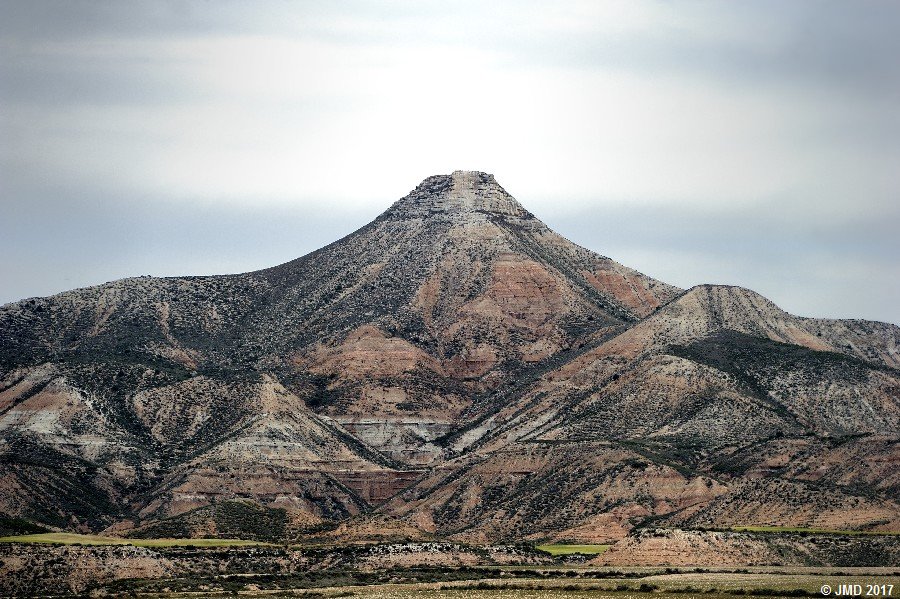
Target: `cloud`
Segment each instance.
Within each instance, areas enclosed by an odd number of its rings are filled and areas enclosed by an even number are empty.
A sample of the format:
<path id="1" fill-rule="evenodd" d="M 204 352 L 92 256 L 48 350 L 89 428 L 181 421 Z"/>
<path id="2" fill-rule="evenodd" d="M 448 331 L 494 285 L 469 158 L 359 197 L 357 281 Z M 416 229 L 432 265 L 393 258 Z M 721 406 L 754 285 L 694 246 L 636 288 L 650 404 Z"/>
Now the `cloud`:
<path id="1" fill-rule="evenodd" d="M 0 248 L 21 260 L 6 281 L 52 279 L 81 269 L 92 282 L 90 266 L 74 267 L 81 251 L 86 265 L 116 245 L 131 242 L 130 262 L 138 271 L 148 265 L 141 247 L 162 263 L 155 273 L 181 272 L 175 250 L 152 254 L 162 248 L 210 244 L 209 268 L 251 268 L 262 262 L 215 259 L 229 251 L 203 223 L 229 224 L 234 214 L 291 215 L 299 232 L 324 222 L 300 214 L 375 215 L 427 175 L 463 168 L 490 171 L 533 211 L 562 227 L 633 214 L 632 245 L 586 236 L 592 248 L 604 252 L 623 247 L 623 259 L 661 250 L 669 262 L 663 274 L 684 285 L 702 261 L 710 276 L 730 276 L 775 290 L 791 281 L 788 272 L 767 284 L 751 274 L 768 270 L 772 246 L 791 253 L 811 295 L 845 284 L 851 258 L 862 273 L 885 262 L 885 230 L 896 230 L 900 153 L 900 39 L 893 32 L 900 5 L 884 2 L 755 3 L 657 2 L 376 3 L 186 2 L 108 3 L 102 2 L 0 2 L 0 197 L 9 230 L 81 226 L 94 236 L 4 236 Z M 26 278 L 28 258 L 65 241 L 70 264 L 56 269 L 41 261 Z M 893 310 L 845 296 L 846 313 L 900 320 Z M 744 239 L 741 260 L 699 260 L 728 240 Z M 170 213 L 193 226 L 158 231 L 146 216 Z M 896 288 L 882 282 L 868 296 L 896 299 Z M 53 288 L 21 284 L 13 294 Z M 129 234 L 105 237 L 100 223 Z M 718 238 L 691 226 L 692 221 L 717 230 Z M 756 231 L 766 243 L 753 243 L 746 231 Z M 692 235 L 665 232 L 674 223 Z M 120 214 L 115 224 L 102 215 Z"/>

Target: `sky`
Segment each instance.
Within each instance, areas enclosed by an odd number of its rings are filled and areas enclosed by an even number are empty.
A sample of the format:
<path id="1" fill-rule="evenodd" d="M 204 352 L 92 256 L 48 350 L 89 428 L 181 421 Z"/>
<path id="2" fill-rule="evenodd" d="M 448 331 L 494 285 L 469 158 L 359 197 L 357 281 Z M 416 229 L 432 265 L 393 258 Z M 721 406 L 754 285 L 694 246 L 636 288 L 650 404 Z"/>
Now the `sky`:
<path id="1" fill-rule="evenodd" d="M 366 224 L 428 176 L 462 169 L 488 171 L 522 204 L 563 236 L 659 279 L 685 288 L 702 283 L 738 284 L 761 293 L 792 314 L 815 317 L 859 318 L 900 322 L 900 2 L 702 1 L 481 2 L 93 1 L 0 1 L 0 304 L 136 275 L 166 276 L 244 272 L 279 264 L 310 252 Z"/>

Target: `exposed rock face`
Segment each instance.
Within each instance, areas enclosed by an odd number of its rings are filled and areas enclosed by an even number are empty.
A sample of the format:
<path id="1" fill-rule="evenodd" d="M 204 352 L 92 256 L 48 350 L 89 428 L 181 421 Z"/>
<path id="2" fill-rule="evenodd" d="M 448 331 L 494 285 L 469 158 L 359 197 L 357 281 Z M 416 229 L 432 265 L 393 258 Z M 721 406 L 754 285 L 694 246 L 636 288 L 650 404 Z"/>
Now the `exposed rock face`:
<path id="1" fill-rule="evenodd" d="M 403 516 L 425 530 L 446 534 L 474 542 L 484 542 L 494 538 L 543 537 L 549 535 L 561 540 L 576 538 L 598 542 L 619 539 L 630 527 L 627 522 L 705 504 L 727 490 L 708 477 L 681 473 L 669 466 L 653 463 L 637 453 L 606 442 L 569 444 L 516 442 L 484 455 L 475 454 L 451 463 L 411 489 L 395 497 L 386 507 L 389 512 Z"/>
<path id="2" fill-rule="evenodd" d="M 451 176 L 440 175 L 427 178 L 408 195 L 396 203 L 384 214 L 390 218 L 423 218 L 438 214 L 445 218 L 453 219 L 467 226 L 473 213 L 489 214 L 515 218 L 519 223 L 535 221 L 533 215 L 527 211 L 511 196 L 502 189 L 491 174 L 471 171 L 455 171 Z M 541 224 L 535 223 L 538 228 L 545 228 Z"/>
<path id="3" fill-rule="evenodd" d="M 369 471 L 351 470 L 343 472 L 332 472 L 331 476 L 343 484 L 370 505 L 380 504 L 397 493 L 407 488 L 419 478 L 421 473 L 417 471 L 400 471 L 384 469 L 386 470 Z"/>
<path id="4" fill-rule="evenodd" d="M 167 530 L 184 521 L 187 534 L 212 534 L 203 510 L 242 501 L 285 513 L 295 531 L 376 511 L 430 534 L 474 540 L 533 538 L 604 541 L 620 538 L 642 523 L 663 522 L 673 526 L 791 525 L 884 530 L 900 529 L 900 328 L 884 323 L 808 319 L 791 316 L 751 290 L 706 284 L 683 292 L 557 236 L 485 173 L 461 172 L 428 178 L 366 227 L 307 256 L 264 271 L 219 277 L 135 278 L 0 307 L 0 513 L 72 530 Z"/>

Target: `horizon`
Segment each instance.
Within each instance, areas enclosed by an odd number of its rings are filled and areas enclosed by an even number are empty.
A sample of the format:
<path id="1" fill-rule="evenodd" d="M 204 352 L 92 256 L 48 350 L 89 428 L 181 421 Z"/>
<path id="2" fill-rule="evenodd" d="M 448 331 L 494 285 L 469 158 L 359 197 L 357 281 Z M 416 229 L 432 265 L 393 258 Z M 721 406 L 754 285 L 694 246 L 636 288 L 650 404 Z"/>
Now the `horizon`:
<path id="1" fill-rule="evenodd" d="M 319 241 L 318 245 L 301 254 L 270 264 L 263 264 L 258 267 L 234 272 L 188 272 L 160 275 L 141 273 L 129 274 L 111 279 L 62 289 L 45 295 L 36 295 L 20 298 L 0 304 L 1 306 L 29 299 L 52 296 L 78 289 L 101 286 L 125 279 L 146 277 L 159 278 L 174 278 L 214 276 L 232 276 L 264 270 L 302 258 L 355 233 L 370 223 L 406 195 L 400 197 L 385 205 L 383 209 L 368 220 L 341 233 L 339 229 L 344 222 L 344 214 L 330 223 L 333 228 L 326 228 L 325 231 L 334 232 L 336 236 L 329 240 Z M 849 316 L 822 316 L 796 313 L 786 308 L 764 293 L 743 284 L 712 281 L 701 281 L 688 285 L 681 285 L 660 277 L 652 272 L 647 272 L 574 238 L 546 222 L 540 215 L 533 212 L 514 195 L 509 194 L 527 210 L 533 213 L 536 218 L 543 221 L 555 232 L 570 241 L 595 253 L 610 258 L 626 266 L 663 282 L 675 285 L 687 291 L 695 287 L 708 286 L 741 287 L 758 293 L 771 300 L 784 311 L 804 318 L 831 318 L 843 320 L 879 320 Z M 411 191 L 427 178 L 442 175 L 449 175 L 457 171 L 489 174 L 503 187 L 502 181 L 497 180 L 492 172 L 468 169 L 457 169 L 447 173 L 434 173 L 425 177 L 409 190 Z M 576 220 L 563 220 L 577 232 Z M 900 322 L 880 321 L 896 325 Z"/>
<path id="2" fill-rule="evenodd" d="M 365 225 L 427 176 L 475 167 L 494 174 L 500 185 L 561 236 L 659 280 L 684 288 L 700 284 L 738 285 L 759 292 L 792 315 L 874 320 L 900 324 L 899 204 L 900 116 L 900 44 L 891 25 L 900 19 L 900 6 L 888 2 L 713 5 L 690 2 L 501 3 L 486 9 L 477 3 L 285 5 L 274 2 L 211 5 L 195 2 L 108 4 L 45 2 L 0 2 L 0 44 L 7 58 L 0 66 L 0 207 L 0 249 L 7 258 L 0 267 L 0 305 L 134 276 L 198 276 L 250 272 L 301 257 Z"/>

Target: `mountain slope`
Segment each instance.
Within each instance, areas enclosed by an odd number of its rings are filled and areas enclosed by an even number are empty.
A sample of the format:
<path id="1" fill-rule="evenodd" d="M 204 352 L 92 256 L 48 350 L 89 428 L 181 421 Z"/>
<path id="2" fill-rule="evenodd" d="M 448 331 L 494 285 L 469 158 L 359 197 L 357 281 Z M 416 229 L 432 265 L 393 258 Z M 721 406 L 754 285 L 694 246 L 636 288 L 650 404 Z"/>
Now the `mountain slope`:
<path id="1" fill-rule="evenodd" d="M 459 458 L 431 477 L 395 498 L 385 509 L 443 533 L 465 537 L 486 531 L 503 536 L 522 534 L 603 541 L 619 536 L 636 524 L 658 521 L 699 526 L 769 525 L 896 530 L 900 525 L 896 464 L 900 454 L 900 372 L 880 360 L 864 361 L 849 342 L 843 354 L 808 330 L 809 321 L 788 315 L 757 294 L 738 288 L 703 286 L 691 290 L 640 322 L 547 372 L 540 373 L 488 417 L 458 431 L 447 440 Z M 527 455 L 540 446 L 566 457 L 561 461 L 548 455 L 535 461 L 514 482 L 502 466 L 507 455 Z M 642 482 L 650 467 L 666 466 L 675 486 Z M 465 496 L 470 512 L 444 520 L 440 515 Z M 518 513 L 543 506 L 546 511 L 515 523 L 508 506 Z M 707 490 L 686 500 L 681 488 L 702 482 Z M 875 343 L 871 354 L 893 358 L 888 344 Z M 590 475 L 614 471 L 615 489 L 627 488 L 629 493 L 611 490 L 609 480 Z M 870 324 L 877 327 L 897 338 L 897 326 Z M 591 508 L 587 497 L 601 496 L 602 503 Z M 553 490 L 552 510 L 547 508 L 547 490 Z M 485 467 L 502 474 L 484 477 Z M 842 339 L 859 343 L 853 332 Z M 549 477 L 566 483 L 542 483 Z"/>
<path id="2" fill-rule="evenodd" d="M 217 505 L 249 505 L 245 513 L 284 513 L 292 531 L 376 509 L 433 533 L 475 539 L 539 537 L 615 539 L 642 522 L 665 521 L 680 525 L 751 524 L 763 517 L 762 497 L 781 497 L 769 512 L 779 522 L 804 519 L 839 527 L 898 527 L 897 432 L 900 428 L 900 328 L 882 323 L 806 319 L 788 315 L 751 290 L 708 285 L 680 291 L 572 243 L 550 230 L 485 173 L 459 171 L 427 179 L 368 225 L 327 247 L 274 268 L 230 276 L 130 279 L 0 306 L 0 512 L 67 529 L 124 531 L 178 528 L 201 530 Z"/>

